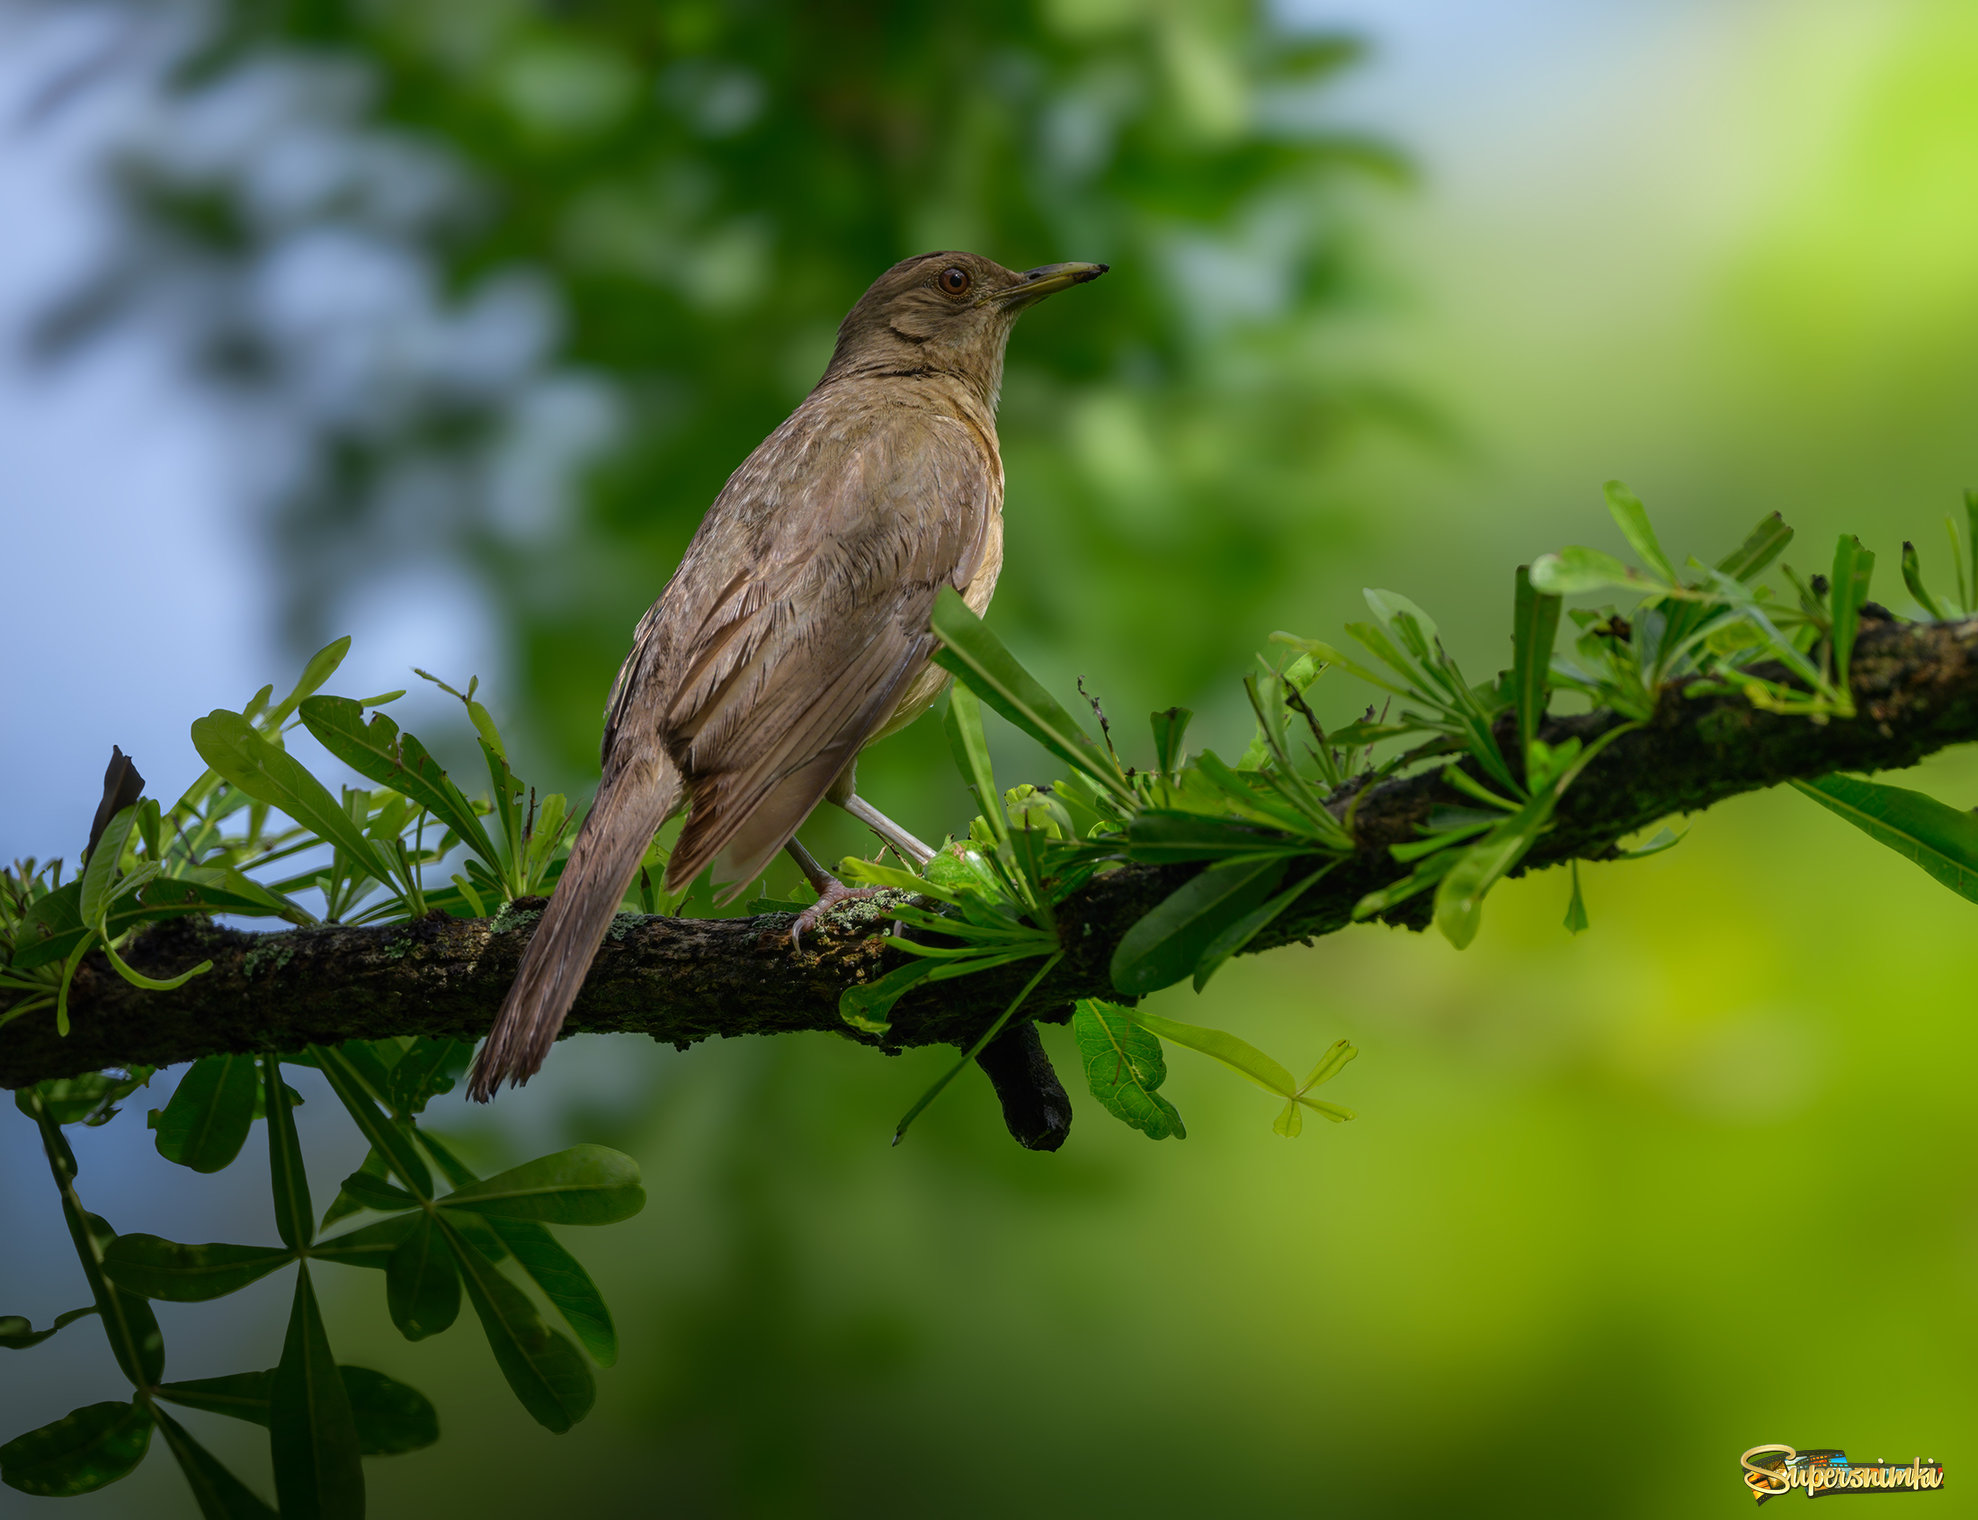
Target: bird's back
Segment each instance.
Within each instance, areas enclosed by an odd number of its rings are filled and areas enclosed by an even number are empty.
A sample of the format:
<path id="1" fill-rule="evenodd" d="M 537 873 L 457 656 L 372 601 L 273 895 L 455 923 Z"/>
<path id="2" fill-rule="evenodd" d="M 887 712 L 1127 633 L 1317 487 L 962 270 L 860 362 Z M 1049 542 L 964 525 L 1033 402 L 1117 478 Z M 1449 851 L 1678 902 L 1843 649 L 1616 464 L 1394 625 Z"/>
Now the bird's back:
<path id="1" fill-rule="evenodd" d="M 695 802 L 668 875 L 678 885 L 724 849 L 743 880 L 779 848 L 862 746 L 884 729 L 926 667 L 934 642 L 927 626 L 934 596 L 944 584 L 969 589 L 983 602 L 1000 560 L 1002 476 L 992 416 L 970 393 L 935 376 L 858 378 L 822 385 L 736 469 L 705 518 L 673 579 L 643 620 L 612 695 L 603 747 L 606 773 L 652 744 L 665 745 L 686 776 Z"/>

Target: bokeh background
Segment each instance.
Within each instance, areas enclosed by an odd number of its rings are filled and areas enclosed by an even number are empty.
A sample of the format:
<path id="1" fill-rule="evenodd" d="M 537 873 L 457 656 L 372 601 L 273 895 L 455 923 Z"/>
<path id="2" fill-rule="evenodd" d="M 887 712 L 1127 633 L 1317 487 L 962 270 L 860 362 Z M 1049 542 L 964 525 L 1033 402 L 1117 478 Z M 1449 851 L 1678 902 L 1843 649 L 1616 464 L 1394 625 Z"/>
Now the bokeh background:
<path id="1" fill-rule="evenodd" d="M 1800 530 L 1806 568 L 1846 529 L 1882 556 L 1877 595 L 1904 609 L 1895 554 L 1907 536 L 1948 579 L 1940 520 L 1978 473 L 1978 14 L 1956 0 L 1290 0 L 1279 6 L 1079 0 L 959 7 L 755 4 L 0 5 L 0 502 L 12 657 L 0 662 L 0 852 L 74 853 L 114 741 L 170 796 L 197 770 L 184 727 L 352 632 L 351 692 L 479 673 L 537 778 L 583 790 L 615 661 L 723 476 L 815 379 L 837 318 L 880 267 L 923 247 L 972 246 L 1013 264 L 1100 258 L 1115 273 L 1024 318 L 1003 405 L 1011 545 L 994 625 L 1055 686 L 1084 675 L 1128 733 L 1152 706 L 1195 706 L 1198 743 L 1241 744 L 1239 671 L 1274 627 L 1332 637 L 1370 584 L 1421 600 L 1474 674 L 1502 664 L 1512 566 L 1572 540 L 1616 548 L 1598 487 L 1618 475 L 1644 496 L 1676 553 L 1717 554 L 1775 507 Z M 1713 810 L 1668 855 L 1585 872 L 1593 930 L 1569 938 L 1557 872 L 1500 888 L 1472 949 L 1371 927 L 1238 964 L 1160 1011 L 1234 1029 L 1300 1068 L 1341 1035 L 1363 1051 L 1333 1091 L 1362 1117 L 1280 1141 L 1261 1095 L 1178 1052 L 1169 1086 L 1191 1137 L 1154 1147 L 1086 1103 L 1058 1156 L 1011 1146 L 982 1083 L 963 1083 L 894 1151 L 885 1139 L 943 1057 L 882 1059 L 826 1038 L 658 1050 L 629 1040 L 572 1042 L 526 1095 L 436 1121 L 489 1161 L 588 1138 L 635 1152 L 652 1193 L 637 1221 L 573 1240 L 619 1314 L 626 1347 L 590 1421 L 559 1441 L 526 1421 L 470 1328 L 413 1347 L 395 1337 L 369 1273 L 335 1277 L 328 1311 L 339 1354 L 411 1381 L 440 1405 L 441 1445 L 369 1465 L 374 1514 L 958 1515 L 1729 1515 L 1746 1506 L 1736 1455 L 1762 1441 L 1947 1462 L 1949 1515 L 1978 1458 L 1978 1117 L 1972 908 L 1797 797 L 1761 794 Z M 268 1233 L 254 1155 L 212 1180 L 167 1165 L 133 1132 L 173 1075 L 110 1127 L 78 1135 L 84 1197 L 119 1228 L 222 1240 Z M 0 1309 L 45 1319 L 81 1298 L 28 1125 L 0 1123 Z M 0 1428 L 10 1435 L 120 1386 L 87 1326 L 0 1365 Z M 281 1285 L 162 1314 L 177 1377 L 274 1361 Z M 861 767 L 871 796 L 937 837 L 965 816 L 935 733 L 909 730 Z M 192 1514 L 163 1457 L 72 1515 Z M 299 1111 L 321 1199 L 362 1153 L 323 1102 Z M 243 1472 L 265 1473 L 253 1431 L 190 1417 Z M 1978 764 L 1945 756 L 1917 782 L 1960 802 L 1978 795 Z M 1043 770 L 1014 740 L 997 751 L 1010 780 Z M 857 833 L 821 819 L 821 851 L 857 849 Z M 0 1514 L 56 1507 L 0 1490 Z M 414 693 L 422 733 L 452 718 Z"/>

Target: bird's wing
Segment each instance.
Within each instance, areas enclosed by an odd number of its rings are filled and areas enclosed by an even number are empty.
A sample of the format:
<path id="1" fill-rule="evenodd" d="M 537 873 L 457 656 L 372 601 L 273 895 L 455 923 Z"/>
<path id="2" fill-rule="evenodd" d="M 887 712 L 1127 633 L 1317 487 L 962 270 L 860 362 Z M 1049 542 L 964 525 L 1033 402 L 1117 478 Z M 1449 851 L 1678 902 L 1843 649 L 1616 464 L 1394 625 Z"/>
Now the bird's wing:
<path id="1" fill-rule="evenodd" d="M 889 717 L 933 650 L 930 611 L 939 587 L 966 582 L 983 553 L 998 487 L 979 437 L 958 420 L 898 407 L 853 429 L 816 421 L 755 456 L 729 489 L 753 494 L 750 505 L 726 520 L 753 525 L 730 534 L 749 545 L 675 649 L 659 724 L 692 780 L 693 809 L 669 865 L 668 882 L 683 885 L 720 852 L 740 882 L 752 881 Z"/>

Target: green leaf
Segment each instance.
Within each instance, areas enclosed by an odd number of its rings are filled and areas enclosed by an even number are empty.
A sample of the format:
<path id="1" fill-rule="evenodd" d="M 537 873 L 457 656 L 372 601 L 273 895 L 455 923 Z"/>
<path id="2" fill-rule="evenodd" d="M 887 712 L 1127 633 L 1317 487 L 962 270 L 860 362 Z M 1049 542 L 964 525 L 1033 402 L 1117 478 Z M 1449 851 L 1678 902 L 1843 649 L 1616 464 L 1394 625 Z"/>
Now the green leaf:
<path id="1" fill-rule="evenodd" d="M 17 1437 L 0 1447 L 0 1481 L 24 1493 L 42 1497 L 71 1497 L 95 1491 L 130 1474 L 147 1453 L 153 1422 L 149 1408 L 139 1400 L 102 1402 L 81 1407 L 59 1420 Z"/>
<path id="2" fill-rule="evenodd" d="M 231 1164 L 242 1148 L 252 1125 L 257 1089 L 255 1059 L 249 1054 L 207 1056 L 194 1062 L 155 1121 L 156 1149 L 163 1158 L 201 1173 L 214 1173 Z"/>
<path id="3" fill-rule="evenodd" d="M 205 1520 L 279 1520 L 275 1512 L 200 1444 L 183 1427 L 162 1411 L 155 1411 L 156 1422 L 182 1472 Z"/>
<path id="4" fill-rule="evenodd" d="M 325 1231 L 342 1220 L 358 1213 L 371 1206 L 355 1197 L 340 1184 L 339 1192 L 325 1211 L 318 1228 Z M 373 1147 L 368 1150 L 358 1170 L 366 1177 L 381 1184 L 389 1185 L 390 1170 L 382 1155 Z"/>
<path id="5" fill-rule="evenodd" d="M 1538 557 L 1529 568 L 1531 586 L 1542 593 L 1561 596 L 1578 595 L 1613 587 L 1637 591 L 1663 589 L 1649 584 L 1614 557 L 1593 549 L 1576 546 Z"/>
<path id="6" fill-rule="evenodd" d="M 1172 1021 L 1135 1008 L 1123 1011 L 1136 1022 L 1160 1038 L 1206 1054 L 1234 1070 L 1264 1090 L 1286 1098 L 1294 1097 L 1298 1091 L 1288 1070 L 1274 1059 L 1242 1039 L 1225 1031 Z"/>
<path id="7" fill-rule="evenodd" d="M 933 959 L 918 959 L 896 968 L 872 982 L 851 984 L 841 991 L 839 1006 L 840 1018 L 847 1024 L 866 1033 L 882 1035 L 890 1029 L 890 1012 L 895 1003 L 916 985 L 932 976 L 939 963 Z"/>
<path id="8" fill-rule="evenodd" d="M 441 1205 L 499 1217 L 567 1224 L 598 1225 L 616 1222 L 638 1213 L 646 1201 L 637 1163 L 626 1154 L 597 1145 L 585 1144 L 547 1155 L 458 1190 L 439 1200 Z"/>
<path id="9" fill-rule="evenodd" d="M 402 732 L 389 716 L 376 712 L 366 725 L 362 706 L 346 697 L 318 696 L 301 703 L 301 721 L 326 749 L 368 779 L 397 791 L 431 813 L 492 868 L 500 870 L 501 861 L 474 808 L 414 735 Z"/>
<path id="10" fill-rule="evenodd" d="M 1073 1033 L 1083 1058 L 1088 1085 L 1093 1095 L 1116 1117 L 1155 1140 L 1186 1137 L 1185 1125 L 1174 1106 L 1157 1091 L 1166 1079 L 1166 1065 L 1159 1040 L 1131 1018 L 1130 1012 L 1112 1003 L 1095 999 L 1081 999 L 1074 1006 Z"/>
<path id="11" fill-rule="evenodd" d="M 299 1269 L 294 1299 L 281 1359 L 269 1382 L 270 1445 L 279 1508 L 284 1520 L 361 1520 L 366 1506 L 360 1447 L 351 1402 L 329 1346 L 312 1285 L 307 1261 Z"/>
<path id="12" fill-rule="evenodd" d="M 424 1215 L 404 1213 L 319 1242 L 310 1249 L 310 1260 L 385 1270 L 393 1253 Z"/>
<path id="13" fill-rule="evenodd" d="M 277 729 L 302 702 L 321 687 L 340 666 L 351 645 L 351 637 L 346 635 L 325 646 L 311 657 L 295 687 L 262 721 L 269 730 Z"/>
<path id="14" fill-rule="evenodd" d="M 930 625 L 943 644 L 933 659 L 969 685 L 991 707 L 1057 757 L 1081 771 L 1122 801 L 1131 803 L 1134 794 L 1116 762 L 1079 727 L 1071 717 L 1015 659 L 952 588 L 944 587 L 937 596 Z"/>
<path id="15" fill-rule="evenodd" d="M 1590 923 L 1583 896 L 1579 868 L 1579 860 L 1571 861 L 1571 894 L 1563 925 L 1569 933 L 1576 935 L 1589 929 Z"/>
<path id="16" fill-rule="evenodd" d="M 1127 825 L 1126 844 L 1130 859 L 1155 864 L 1236 859 L 1253 860 L 1272 854 L 1286 856 L 1310 853 L 1311 844 L 1284 831 L 1224 817 L 1188 812 L 1148 809 L 1136 814 Z"/>
<path id="17" fill-rule="evenodd" d="M 15 947 L 8 965 L 22 971 L 61 960 L 73 953 L 93 931 L 84 925 L 80 907 L 82 880 L 77 878 L 35 900 L 22 916 L 15 930 Z M 109 908 L 107 924 L 113 938 L 146 920 L 176 916 L 190 909 L 145 908 L 131 897 L 117 898 Z"/>
<path id="18" fill-rule="evenodd" d="M 1562 603 L 1558 596 L 1541 593 L 1531 583 L 1529 567 L 1520 567 L 1516 573 L 1513 680 L 1515 709 L 1518 719 L 1521 755 L 1527 755 L 1544 719 L 1548 699 L 1550 662 L 1556 638 Z"/>
<path id="19" fill-rule="evenodd" d="M 1780 514 L 1775 511 L 1761 521 L 1738 548 L 1718 564 L 1717 570 L 1747 584 L 1788 546 L 1794 535 L 1794 530 L 1785 525 Z"/>
<path id="20" fill-rule="evenodd" d="M 414 1040 L 391 1069 L 387 1097 L 396 1112 L 407 1114 L 418 1114 L 432 1097 L 450 1092 L 473 1054 L 473 1046 L 470 1042 L 421 1036 Z"/>
<path id="21" fill-rule="evenodd" d="M 280 1075 L 280 1059 L 269 1055 L 262 1060 L 265 1119 L 268 1139 L 273 1205 L 278 1236 L 292 1251 L 304 1251 L 314 1239 L 313 1212 L 307 1177 L 292 1113 Z"/>
<path id="22" fill-rule="evenodd" d="M 1610 514 L 1646 568 L 1652 571 L 1666 583 L 1673 585 L 1678 581 L 1676 570 L 1661 547 L 1642 503 L 1621 481 L 1611 479 L 1603 488 Z"/>
<path id="23" fill-rule="evenodd" d="M 1923 793 L 1834 773 L 1811 782 L 1794 781 L 1792 785 L 1884 845 L 1913 862 L 1946 887 L 1969 900 L 1978 901 L 1978 814 L 1955 809 Z"/>
<path id="24" fill-rule="evenodd" d="M 366 874 L 381 881 L 389 880 L 389 870 L 359 825 L 307 769 L 264 736 L 243 715 L 218 708 L 191 725 L 194 746 L 213 771 L 251 797 L 280 811 L 308 830 L 342 850 Z"/>
<path id="25" fill-rule="evenodd" d="M 1300 897 L 1333 869 L 1338 861 L 1328 861 L 1316 870 L 1298 877 L 1292 884 L 1221 931 L 1200 954 L 1194 970 L 1194 987 L 1197 992 L 1202 990 L 1220 967 L 1246 947 L 1259 933 L 1291 907 Z"/>
<path id="26" fill-rule="evenodd" d="M 105 1250 L 105 1269 L 119 1287 L 147 1298 L 178 1302 L 202 1302 L 236 1292 L 296 1259 L 293 1249 L 217 1243 L 181 1244 L 147 1233 L 120 1234 Z"/>
<path id="27" fill-rule="evenodd" d="M 492 1217 L 487 1221 L 502 1242 L 568 1324 L 586 1350 L 602 1366 L 611 1367 L 617 1359 L 618 1349 L 614 1323 L 604 1300 L 586 1270 L 539 1222 Z"/>
<path id="28" fill-rule="evenodd" d="M 35 1331 L 27 1318 L 16 1315 L 0 1315 L 0 1349 L 26 1349 L 50 1338 L 71 1323 L 98 1312 L 97 1307 L 93 1304 L 59 1314 L 46 1330 Z"/>
<path id="29" fill-rule="evenodd" d="M 413 1388 L 372 1369 L 346 1364 L 337 1367 L 351 1411 L 362 1456 L 399 1454 L 432 1445 L 438 1438 L 437 1414 L 429 1400 Z M 160 1397 L 180 1405 L 265 1426 L 270 1422 L 270 1392 L 277 1368 L 161 1385 L 156 1391 Z"/>
<path id="30" fill-rule="evenodd" d="M 116 812 L 90 855 L 80 879 L 79 909 L 84 926 L 100 928 L 103 924 L 122 854 L 135 821 L 137 809 L 134 805 Z"/>
<path id="31" fill-rule="evenodd" d="M 897 1124 L 892 1143 L 898 1145 L 911 1124 L 982 1051 L 1002 1030 L 1035 989 L 1063 959 L 1065 953 L 1061 949 L 1051 954 L 995 1020 L 980 1034 L 959 1060 L 928 1088 Z M 1000 958 L 1008 961 L 1021 956 Z M 951 962 L 946 970 L 954 970 Z"/>
<path id="32" fill-rule="evenodd" d="M 459 1234 L 451 1219 L 438 1216 L 458 1259 L 467 1290 L 501 1371 L 526 1411 L 540 1424 L 555 1433 L 564 1433 L 588 1414 L 595 1401 L 595 1382 L 581 1353 L 570 1341 L 548 1328 L 522 1291 Z"/>
<path id="33" fill-rule="evenodd" d="M 274 892 L 232 867 L 198 865 L 176 867 L 174 875 L 153 880 L 137 891 L 136 900 L 144 909 L 280 917 L 299 925 L 314 922 L 314 916 L 285 896 Z"/>
<path id="34" fill-rule="evenodd" d="M 1480 923 L 1482 901 L 1494 884 L 1510 871 L 1530 848 L 1549 821 L 1558 793 L 1548 790 L 1510 816 L 1476 844 L 1464 848 L 1436 885 L 1435 922 L 1448 940 L 1458 949 L 1465 948 L 1474 938 Z"/>
<path id="35" fill-rule="evenodd" d="M 449 1328 L 457 1316 L 460 1302 L 460 1276 L 446 1239 L 430 1214 L 420 1214 L 414 1228 L 389 1259 L 386 1282 L 388 1311 L 394 1324 L 408 1340 L 418 1341 Z"/>
<path id="36" fill-rule="evenodd" d="M 999 803 L 1001 795 L 996 785 L 980 715 L 980 704 L 974 692 L 964 685 L 952 686 L 944 722 L 944 729 L 956 767 L 977 802 L 979 812 L 1000 846 L 1007 849 L 1009 841 L 1008 821 Z"/>
<path id="37" fill-rule="evenodd" d="M 1902 544 L 1901 569 L 1905 584 L 1911 594 L 1931 620 L 1944 621 L 1945 614 L 1940 605 L 1927 589 L 1922 579 L 1919 559 L 1914 544 L 1907 540 Z"/>
<path id="38" fill-rule="evenodd" d="M 1150 715 L 1158 771 L 1169 776 L 1178 773 L 1184 760 L 1184 738 L 1193 715 L 1191 709 L 1175 706 Z"/>
<path id="39" fill-rule="evenodd" d="M 310 1052 L 341 1101 L 371 1145 L 380 1152 L 403 1184 L 418 1198 L 431 1198 L 431 1173 L 418 1154 L 406 1130 L 383 1115 L 367 1095 L 350 1052 L 362 1049 L 357 1041 L 343 1050 L 311 1045 Z"/>
<path id="40" fill-rule="evenodd" d="M 350 1200 L 360 1207 L 385 1212 L 394 1212 L 415 1207 L 420 1202 L 409 1193 L 360 1168 L 342 1181 L 339 1197 Z"/>
<path id="41" fill-rule="evenodd" d="M 1193 876 L 1137 922 L 1123 936 L 1110 963 L 1113 985 L 1127 995 L 1141 995 L 1188 977 L 1215 938 L 1269 898 L 1286 871 L 1283 858 L 1240 860 L 1213 865 Z"/>
<path id="42" fill-rule="evenodd" d="M 1859 624 L 1859 610 L 1867 599 L 1875 558 L 1853 535 L 1841 535 L 1837 543 L 1830 588 L 1834 677 L 1836 686 L 1850 708 L 1849 671 L 1852 652 Z"/>

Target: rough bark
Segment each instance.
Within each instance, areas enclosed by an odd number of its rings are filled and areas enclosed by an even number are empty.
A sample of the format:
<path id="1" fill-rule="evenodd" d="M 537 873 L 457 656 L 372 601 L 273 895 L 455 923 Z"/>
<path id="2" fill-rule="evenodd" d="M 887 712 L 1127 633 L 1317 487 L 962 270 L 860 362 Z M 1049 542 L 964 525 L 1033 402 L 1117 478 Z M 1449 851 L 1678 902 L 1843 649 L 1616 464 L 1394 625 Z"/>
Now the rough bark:
<path id="1" fill-rule="evenodd" d="M 124 954 L 139 969 L 164 977 L 210 958 L 214 969 L 169 994 L 136 990 L 94 956 L 82 964 L 71 999 L 72 1034 L 59 1038 L 47 1013 L 32 1014 L 0 1030 L 0 1085 L 11 1087 L 110 1066 L 177 1063 L 215 1052 L 290 1049 L 309 1043 L 421 1033 L 472 1039 L 484 1034 L 525 948 L 540 905 L 521 902 L 490 921 L 435 917 L 407 924 L 248 933 L 192 918 L 162 924 L 134 937 Z M 1754 710 L 1740 697 L 1665 691 L 1651 723 L 1615 741 L 1581 776 L 1522 869 L 1602 857 L 1621 837 L 1660 819 L 1793 778 L 1904 767 L 1947 744 L 1978 739 L 1978 620 L 1941 624 L 1865 624 L 1850 672 L 1860 716 L 1821 723 Z M 636 1032 L 683 1045 L 708 1037 L 817 1030 L 878 1043 L 847 1028 L 837 1015 L 840 991 L 899 962 L 885 947 L 882 899 L 850 904 L 798 954 L 788 943 L 789 914 L 702 921 L 620 915 L 599 955 L 565 1032 Z M 1415 838 L 1433 806 L 1464 802 L 1431 771 L 1367 786 L 1349 811 L 1359 849 L 1249 947 L 1253 952 L 1344 928 L 1361 896 L 1406 874 L 1387 847 Z M 1108 962 L 1125 929 L 1197 868 L 1128 866 L 1096 879 L 1062 906 L 1067 955 L 1025 1010 L 1031 1018 L 1060 1019 L 1076 997 L 1110 994 Z M 896 1006 L 889 1045 L 971 1044 L 1036 967 L 1021 964 L 916 991 Z M 1011 1075 L 997 1085 L 1040 1145 L 1059 1135 L 1050 1092 L 1026 1079 L 1028 1046 L 1013 1043 L 999 1054 Z M 1621 720 L 1602 711 L 1550 723 L 1547 738 L 1594 737 Z M 1390 921 L 1420 928 L 1430 907 L 1426 896 L 1400 907 Z"/>

